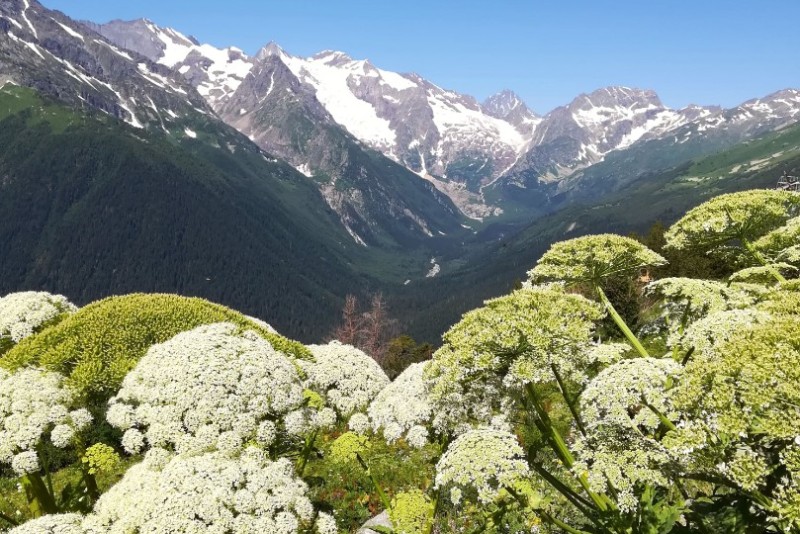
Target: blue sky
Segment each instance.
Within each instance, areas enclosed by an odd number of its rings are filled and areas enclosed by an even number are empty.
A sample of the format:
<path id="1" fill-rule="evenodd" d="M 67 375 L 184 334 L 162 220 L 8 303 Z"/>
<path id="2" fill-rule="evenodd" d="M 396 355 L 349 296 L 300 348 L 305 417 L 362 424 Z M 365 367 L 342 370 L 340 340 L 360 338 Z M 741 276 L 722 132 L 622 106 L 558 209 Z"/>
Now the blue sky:
<path id="1" fill-rule="evenodd" d="M 471 0 L 280 0 L 247 1 L 243 0 L 41 0 L 46 7 L 60 10 L 73 18 L 100 21 L 145 17 L 217 46 L 236 46 L 251 54 L 270 41 L 275 41 L 291 54 L 307 56 L 325 49 L 342 50 L 357 59 L 369 58 L 379 68 L 404 72 L 416 72 L 443 87 L 472 95 L 480 100 L 504 88 L 513 89 L 539 114 L 570 101 L 575 96 L 610 84 L 655 89 L 667 106 L 680 107 L 690 103 L 730 106 L 787 87 L 800 87 L 800 30 L 800 0 L 612 0 L 497 0 L 490 2 Z"/>

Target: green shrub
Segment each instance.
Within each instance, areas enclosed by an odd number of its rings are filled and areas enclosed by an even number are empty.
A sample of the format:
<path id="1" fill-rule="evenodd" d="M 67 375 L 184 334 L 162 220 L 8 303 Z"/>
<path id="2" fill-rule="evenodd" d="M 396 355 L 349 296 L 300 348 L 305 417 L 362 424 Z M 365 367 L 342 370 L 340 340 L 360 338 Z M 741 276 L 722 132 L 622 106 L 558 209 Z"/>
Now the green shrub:
<path id="1" fill-rule="evenodd" d="M 95 402 L 106 400 L 116 392 L 125 376 L 153 344 L 165 342 L 177 334 L 204 324 L 230 322 L 256 331 L 277 349 L 295 358 L 309 358 L 310 354 L 303 345 L 271 332 L 235 311 L 199 298 L 191 298 L 167 294 L 133 294 L 104 299 L 88 305 L 58 324 L 24 340 L 0 358 L 0 365 L 10 370 L 33 365 L 60 372 L 68 376 L 68 382 L 84 396 Z"/>

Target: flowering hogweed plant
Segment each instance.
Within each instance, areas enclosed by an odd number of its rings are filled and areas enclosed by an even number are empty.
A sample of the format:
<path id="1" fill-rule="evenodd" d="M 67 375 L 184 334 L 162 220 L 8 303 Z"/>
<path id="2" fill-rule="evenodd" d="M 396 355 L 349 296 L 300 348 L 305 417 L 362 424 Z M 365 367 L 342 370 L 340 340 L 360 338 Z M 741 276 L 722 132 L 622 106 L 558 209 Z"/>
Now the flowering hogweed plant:
<path id="1" fill-rule="evenodd" d="M 718 346 L 742 329 L 746 329 L 758 324 L 762 324 L 770 321 L 770 314 L 754 309 L 743 309 L 717 312 L 709 315 L 691 324 L 684 333 L 676 332 L 667 337 L 667 346 L 672 347 L 677 347 L 685 352 L 691 350 L 693 360 L 698 361 L 706 361 L 715 358 L 718 354 Z"/>
<path id="2" fill-rule="evenodd" d="M 674 420 L 678 413 L 670 406 L 668 398 L 668 386 L 681 376 L 683 367 L 670 358 L 635 358 L 620 361 L 602 371 L 590 381 L 580 396 L 581 413 L 588 430 L 604 426 L 614 426 L 632 429 L 651 434 L 661 425 L 661 420 L 656 412 Z M 652 406 L 656 411 L 647 407 Z"/>
<path id="3" fill-rule="evenodd" d="M 74 392 L 64 387 L 64 379 L 60 374 L 34 369 L 23 369 L 13 373 L 0 369 L 0 464 L 10 465 L 19 476 L 38 472 L 41 467 L 36 448 L 49 435 L 51 444 L 58 448 L 65 448 L 71 445 L 74 435 L 88 426 L 93 419 L 86 409 L 73 410 L 75 396 Z"/>
<path id="4" fill-rule="evenodd" d="M 492 429 L 482 428 L 468 431 L 455 439 L 437 463 L 436 468 L 435 488 L 449 488 L 450 499 L 457 507 L 463 498 L 475 494 L 479 503 L 488 504 L 497 498 L 502 490 L 530 477 L 530 470 L 524 458 L 524 453 L 513 434 Z"/>
<path id="5" fill-rule="evenodd" d="M 44 516 L 40 518 L 30 521 L 10 530 L 8 534 L 94 534 L 87 531 L 82 525 L 84 517 L 79 514 L 55 514 Z"/>
<path id="6" fill-rule="evenodd" d="M 366 409 L 372 399 L 389 383 L 389 379 L 375 360 L 362 351 L 352 346 L 335 341 L 325 345 L 312 345 L 308 347 L 312 353 L 314 362 L 301 362 L 307 374 L 307 387 L 323 396 L 327 404 L 333 407 L 341 416 L 346 417 L 354 412 Z"/>
<path id="7" fill-rule="evenodd" d="M 522 289 L 507 296 L 487 301 L 484 307 L 465 314 L 461 321 L 443 336 L 445 344 L 435 354 L 426 372 L 427 378 L 431 381 L 433 397 L 439 397 L 453 383 L 484 376 L 497 376 L 502 378 L 505 387 L 518 388 L 531 383 L 548 383 L 553 381 L 553 365 L 566 377 L 576 382 L 585 382 L 585 360 L 595 321 L 604 314 L 598 306 L 583 297 L 556 291 Z"/>
<path id="8" fill-rule="evenodd" d="M 535 267 L 528 272 L 529 280 L 533 282 L 565 282 L 570 284 L 584 282 L 597 283 L 603 279 L 636 273 L 642 268 L 667 264 L 666 260 L 637 241 L 632 239 L 611 234 L 601 234 L 581 237 L 556 243 L 540 258 Z"/>
<path id="9" fill-rule="evenodd" d="M 413 446 L 422 446 L 427 442 L 428 434 L 427 428 L 430 424 L 433 414 L 433 408 L 429 398 L 424 376 L 428 362 L 413 363 L 393 381 L 381 390 L 369 406 L 368 411 L 369 418 L 367 422 L 375 432 L 382 431 L 387 442 L 391 443 L 403 437 Z M 353 428 L 353 417 L 349 423 Z"/>
<path id="10" fill-rule="evenodd" d="M 31 291 L 8 294 L 0 299 L 0 339 L 7 338 L 16 343 L 36 332 L 39 328 L 63 314 L 75 312 L 78 308 L 61 295 L 55 295 L 45 292 L 35 292 Z"/>
<path id="11" fill-rule="evenodd" d="M 667 247 L 675 249 L 696 248 L 712 249 L 734 240 L 755 240 L 786 223 L 796 212 L 800 204 L 800 195 L 790 192 L 770 190 L 751 190 L 742 192 L 720 195 L 691 210 L 665 233 Z"/>
<path id="12" fill-rule="evenodd" d="M 646 286 L 644 291 L 647 296 L 659 299 L 659 310 L 663 319 L 667 322 L 670 332 L 676 332 L 689 323 L 712 313 L 744 308 L 751 306 L 756 303 L 756 297 L 745 289 L 715 281 L 686 278 L 664 278 L 652 282 Z"/>
<path id="13" fill-rule="evenodd" d="M 214 449 L 236 451 L 246 440 L 262 438 L 269 443 L 275 438 L 273 424 L 303 404 L 303 389 L 295 364 L 263 339 L 249 331 L 241 333 L 238 327 L 228 322 L 199 327 L 178 335 L 166 342 L 152 347 L 125 379 L 119 392 L 110 402 L 107 418 L 112 425 L 124 431 L 123 445 L 129 453 L 139 453 L 145 446 L 166 448 L 181 453 L 209 451 Z"/>
<path id="14" fill-rule="evenodd" d="M 139 532 L 269 532 L 279 534 L 291 534 L 308 531 L 315 520 L 315 510 L 307 495 L 309 486 L 295 475 L 292 463 L 286 459 L 270 461 L 261 450 L 249 446 L 238 457 L 216 452 L 197 455 L 182 455 L 174 457 L 161 466 L 154 466 L 145 462 L 129 469 L 121 481 L 100 498 L 92 514 L 85 519 L 84 526 L 92 531 L 114 533 Z M 332 525 L 330 515 L 320 519 L 321 532 L 330 532 Z"/>

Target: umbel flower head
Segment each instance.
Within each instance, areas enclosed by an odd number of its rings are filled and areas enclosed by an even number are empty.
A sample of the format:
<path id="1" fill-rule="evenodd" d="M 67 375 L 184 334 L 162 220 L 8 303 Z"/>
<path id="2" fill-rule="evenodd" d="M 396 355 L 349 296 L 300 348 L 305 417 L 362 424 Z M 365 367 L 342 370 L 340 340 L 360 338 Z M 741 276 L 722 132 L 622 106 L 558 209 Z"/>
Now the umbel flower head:
<path id="1" fill-rule="evenodd" d="M 427 428 L 431 422 L 433 408 L 428 395 L 424 375 L 428 362 L 413 363 L 378 394 L 369 406 L 368 413 L 372 427 L 375 432 L 382 431 L 387 442 L 391 443 L 404 436 L 408 439 L 409 435 L 427 436 Z M 422 440 L 412 440 L 414 445 L 424 444 L 427 440 L 423 438 Z"/>
<path id="2" fill-rule="evenodd" d="M 591 380 L 581 395 L 580 402 L 582 413 L 587 429 L 591 430 L 600 426 L 614 426 L 631 428 L 640 431 L 651 432 L 657 429 L 661 423 L 659 417 L 645 405 L 654 406 L 661 414 L 674 419 L 677 415 L 668 403 L 667 387 L 681 376 L 682 366 L 670 358 L 636 358 L 620 361 L 603 370 Z"/>
<path id="3" fill-rule="evenodd" d="M 308 347 L 313 354 L 314 362 L 300 362 L 307 375 L 307 387 L 323 396 L 326 403 L 334 408 L 341 416 L 346 417 L 354 412 L 366 409 L 370 402 L 389 382 L 389 378 L 375 360 L 362 351 L 352 346 L 334 341 L 326 345 L 312 345 Z"/>
<path id="4" fill-rule="evenodd" d="M 35 369 L 23 369 L 13 373 L 0 369 L 0 464 L 10 464 L 17 474 L 22 475 L 39 471 L 40 465 L 36 449 L 40 442 L 49 434 L 51 443 L 58 448 L 64 448 L 69 446 L 75 433 L 85 428 L 93 419 L 86 409 L 69 410 L 74 407 L 75 393 L 63 386 L 64 378 L 56 373 Z"/>
<path id="5" fill-rule="evenodd" d="M 578 436 L 571 448 L 577 458 L 573 470 L 578 473 L 585 473 L 590 487 L 596 493 L 613 493 L 617 505 L 623 513 L 633 512 L 639 508 L 639 488 L 644 485 L 671 488 L 672 482 L 665 474 L 671 459 L 667 451 L 654 439 L 642 434 L 631 426 L 607 425 L 595 428 L 586 436 Z"/>
<path id="6" fill-rule="evenodd" d="M 667 247 L 678 249 L 693 248 L 712 249 L 736 240 L 752 241 L 781 226 L 795 213 L 800 203 L 800 194 L 785 191 L 767 190 L 752 190 L 720 195 L 692 209 L 665 233 Z"/>
<path id="7" fill-rule="evenodd" d="M 13 343 L 17 343 L 32 334 L 43 325 L 63 314 L 75 312 L 78 308 L 68 301 L 66 297 L 45 292 L 31 292 L 24 292 L 12 293 L 0 298 L 0 339 L 9 338 Z"/>
<path id="8" fill-rule="evenodd" d="M 504 488 L 512 487 L 518 482 L 530 476 L 530 469 L 524 458 L 524 454 L 514 435 L 507 432 L 485 428 L 468 431 L 456 438 L 441 457 L 436 466 L 435 488 L 449 488 L 451 501 L 458 506 L 465 492 L 469 495 L 477 494 L 477 500 L 484 505 L 493 501 Z"/>
<path id="9" fill-rule="evenodd" d="M 522 289 L 503 297 L 487 301 L 484 307 L 469 312 L 443 336 L 444 344 L 434 355 L 426 371 L 434 401 L 440 400 L 453 389 L 450 385 L 488 376 L 500 377 L 506 387 L 518 388 L 526 384 L 554 382 L 553 365 L 566 377 L 578 382 L 585 382 L 584 370 L 594 321 L 602 317 L 603 311 L 598 305 L 581 296 L 548 289 Z"/>
<path id="10" fill-rule="evenodd" d="M 770 320 L 770 315 L 766 312 L 755 309 L 744 309 L 740 310 L 732 310 L 713 313 L 691 324 L 683 334 L 677 331 L 668 337 L 667 344 L 671 347 L 677 347 L 684 351 L 693 350 L 692 360 L 697 361 L 703 361 L 715 358 L 719 352 L 719 346 L 741 330 L 750 328 L 755 325 L 762 324 Z"/>
<path id="11" fill-rule="evenodd" d="M 611 234 L 601 234 L 580 237 L 556 243 L 541 257 L 534 268 L 527 273 L 532 283 L 562 281 L 568 283 L 590 282 L 594 285 L 607 278 L 635 274 L 642 268 L 667 264 L 665 259 L 637 241 L 629 238 Z"/>
<path id="12" fill-rule="evenodd" d="M 800 244 L 800 217 L 794 217 L 786 222 L 783 226 L 779 227 L 758 239 L 753 245 L 762 252 L 774 257 L 778 256 L 785 250 Z"/>
<path id="13" fill-rule="evenodd" d="M 657 280 L 647 285 L 645 289 L 645 295 L 659 298 L 659 304 L 663 318 L 668 322 L 671 331 L 675 331 L 683 321 L 689 322 L 697 320 L 709 314 L 728 310 L 745 308 L 754 304 L 756 299 L 751 293 L 742 289 L 715 281 L 687 278 L 670 277 Z"/>
<path id="14" fill-rule="evenodd" d="M 292 534 L 306 530 L 311 526 L 315 515 L 313 506 L 307 495 L 308 486 L 295 475 L 292 463 L 286 459 L 271 462 L 262 451 L 249 446 L 238 456 L 230 456 L 219 452 L 175 457 L 164 462 L 162 466 L 144 462 L 131 467 L 120 481 L 99 499 L 92 514 L 85 519 L 84 526 L 95 532 L 123 533 L 136 532 L 184 533 L 189 532 L 259 532 L 281 534 Z"/>
<path id="15" fill-rule="evenodd" d="M 800 319 L 795 316 L 777 316 L 766 322 L 739 328 L 719 345 L 714 358 L 690 361 L 685 368 L 683 376 L 671 394 L 672 402 L 683 415 L 676 428 L 665 436 L 664 443 L 677 454 L 682 454 L 695 472 L 703 470 L 716 472 L 745 488 L 773 489 L 767 477 L 770 472 L 781 472 L 781 463 L 790 461 L 794 455 L 786 453 L 794 449 L 800 432 Z M 795 486 L 793 499 L 800 499 L 799 487 Z"/>
<path id="16" fill-rule="evenodd" d="M 275 350 L 267 341 L 250 331 L 242 332 L 235 324 L 217 323 L 179 334 L 165 343 L 154 345 L 127 376 L 117 396 L 111 400 L 107 418 L 112 425 L 126 432 L 122 443 L 130 453 L 140 452 L 145 441 L 152 447 L 162 447 L 180 452 L 205 451 L 216 449 L 236 450 L 247 440 L 271 433 L 261 423 L 278 421 L 285 414 L 300 407 L 303 402 L 303 388 L 295 365 L 283 354 Z"/>

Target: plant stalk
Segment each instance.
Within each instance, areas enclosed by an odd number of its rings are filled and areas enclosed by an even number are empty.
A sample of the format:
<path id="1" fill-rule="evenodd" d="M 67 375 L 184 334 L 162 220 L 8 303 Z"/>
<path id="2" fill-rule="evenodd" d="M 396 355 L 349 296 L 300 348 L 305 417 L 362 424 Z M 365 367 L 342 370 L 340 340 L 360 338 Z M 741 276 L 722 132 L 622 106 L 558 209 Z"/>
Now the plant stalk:
<path id="1" fill-rule="evenodd" d="M 599 296 L 605 307 L 611 316 L 615 323 L 625 336 L 630 344 L 637 350 L 642 357 L 648 357 L 650 356 L 644 347 L 630 329 L 614 307 L 599 284 L 595 284 L 595 288 Z"/>

